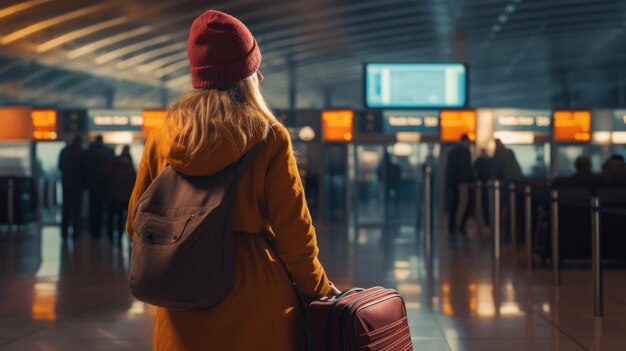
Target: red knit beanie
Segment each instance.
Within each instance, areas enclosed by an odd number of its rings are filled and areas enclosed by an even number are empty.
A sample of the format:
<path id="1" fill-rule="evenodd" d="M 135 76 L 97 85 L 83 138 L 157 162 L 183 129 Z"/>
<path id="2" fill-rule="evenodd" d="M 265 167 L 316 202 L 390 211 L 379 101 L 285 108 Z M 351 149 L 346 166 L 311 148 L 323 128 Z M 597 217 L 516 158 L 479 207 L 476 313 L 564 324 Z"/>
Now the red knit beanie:
<path id="1" fill-rule="evenodd" d="M 234 17 L 219 11 L 209 10 L 195 19 L 190 28 L 187 50 L 191 68 L 192 85 L 195 89 L 206 88 L 226 87 L 237 83 L 254 74 L 259 68 L 261 61 L 261 55 L 256 41 L 247 27 L 240 21 Z"/>

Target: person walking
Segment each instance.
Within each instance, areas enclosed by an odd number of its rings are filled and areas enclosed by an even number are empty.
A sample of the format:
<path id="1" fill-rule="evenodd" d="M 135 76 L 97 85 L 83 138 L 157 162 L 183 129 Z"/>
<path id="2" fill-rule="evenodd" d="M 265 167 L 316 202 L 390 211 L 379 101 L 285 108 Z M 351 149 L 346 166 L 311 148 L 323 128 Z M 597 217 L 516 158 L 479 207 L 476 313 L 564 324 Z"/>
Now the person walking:
<path id="1" fill-rule="evenodd" d="M 486 149 L 481 149 L 479 157 L 475 161 L 473 166 L 474 176 L 477 182 L 480 181 L 482 185 L 480 194 L 477 193 L 476 196 L 480 196 L 481 209 L 474 209 L 480 211 L 483 222 L 486 226 L 490 224 L 489 206 L 488 189 L 488 182 L 493 179 L 494 173 L 492 164 L 492 160 L 489 156 Z"/>
<path id="2" fill-rule="evenodd" d="M 108 162 L 103 170 L 103 177 L 105 184 L 105 191 L 107 203 L 107 225 L 108 237 L 112 244 L 115 240 L 114 233 L 116 229 L 118 234 L 117 245 L 121 247 L 126 219 L 126 213 L 135 182 L 136 178 L 136 173 L 131 155 L 129 146 L 124 146 L 121 154 L 115 157 Z"/>
<path id="3" fill-rule="evenodd" d="M 453 236 L 458 232 L 465 234 L 465 227 L 466 223 L 469 218 L 470 191 L 469 186 L 472 181 L 473 177 L 471 154 L 470 150 L 471 142 L 468 136 L 464 134 L 461 138 L 458 145 L 448 154 L 448 158 L 446 170 L 446 182 L 450 195 L 450 201 L 448 225 L 449 234 Z"/>
<path id="4" fill-rule="evenodd" d="M 81 234 L 81 218 L 84 172 L 81 161 L 83 149 L 81 136 L 76 135 L 71 144 L 62 149 L 59 158 L 58 165 L 62 175 L 62 195 L 63 199 L 62 208 L 62 214 L 61 235 L 63 240 L 67 240 L 70 224 L 72 227 L 72 239 L 79 239 Z"/>
<path id="5" fill-rule="evenodd" d="M 234 17 L 218 11 L 208 11 L 197 18 L 191 26 L 187 48 L 194 90 L 180 98 L 170 106 L 165 124 L 147 140 L 138 170 L 137 179 L 130 202 L 127 229 L 132 238 L 135 232 L 133 226 L 138 200 L 158 174 L 168 165 L 178 172 L 190 176 L 213 175 L 239 159 L 265 138 L 266 143 L 239 180 L 234 197 L 232 225 L 235 232 L 236 265 L 235 282 L 229 296 L 211 308 L 181 311 L 157 308 L 153 344 L 153 350 L 306 350 L 306 329 L 300 300 L 308 301 L 339 292 L 329 281 L 319 260 L 316 234 L 306 202 L 288 131 L 277 120 L 268 107 L 259 90 L 261 56 L 257 43 L 247 27 Z M 266 240 L 255 233 L 265 230 L 271 240 Z"/>
<path id="6" fill-rule="evenodd" d="M 99 238 L 101 231 L 105 201 L 104 180 L 102 174 L 102 170 L 107 161 L 114 157 L 114 151 L 108 147 L 104 145 L 102 135 L 97 135 L 95 140 L 84 153 L 83 163 L 86 170 L 86 184 L 89 194 L 89 228 L 92 238 Z"/>
<path id="7" fill-rule="evenodd" d="M 522 171 L 515 154 L 511 149 L 505 147 L 505 146 L 500 139 L 495 139 L 495 152 L 493 158 L 493 163 L 495 175 L 495 178 L 502 181 L 507 182 L 519 180 L 523 178 Z"/>

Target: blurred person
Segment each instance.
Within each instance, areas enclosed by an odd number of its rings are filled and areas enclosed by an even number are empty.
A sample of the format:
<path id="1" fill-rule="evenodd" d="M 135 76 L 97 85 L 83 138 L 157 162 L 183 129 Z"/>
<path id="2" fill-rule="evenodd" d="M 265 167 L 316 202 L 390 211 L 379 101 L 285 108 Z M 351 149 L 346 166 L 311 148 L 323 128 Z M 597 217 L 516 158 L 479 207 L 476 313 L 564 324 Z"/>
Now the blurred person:
<path id="1" fill-rule="evenodd" d="M 315 229 L 308 210 L 288 131 L 275 118 L 260 92 L 259 82 L 262 77 L 258 71 L 261 56 L 255 40 L 245 25 L 232 16 L 216 11 L 207 11 L 194 21 L 189 34 L 188 49 L 193 89 L 171 105 L 164 126 L 150 136 L 145 146 L 129 207 L 127 231 L 134 236 L 133 223 L 139 199 L 158 174 L 168 165 L 181 174 L 199 176 L 214 174 L 235 162 L 265 138 L 266 142 L 238 183 L 233 200 L 233 225 L 237 267 L 234 286 L 228 297 L 212 308 L 180 311 L 157 308 L 153 345 L 154 350 L 306 350 L 306 328 L 300 300 L 308 301 L 339 292 L 329 281 L 319 260 Z M 271 239 L 272 246 L 258 233 L 264 230 Z"/>
<path id="2" fill-rule="evenodd" d="M 58 166 L 62 174 L 62 195 L 63 199 L 62 208 L 62 216 L 61 233 L 63 240 L 67 239 L 69 227 L 71 224 L 73 233 L 72 236 L 74 240 L 80 238 L 81 230 L 82 197 L 83 191 L 84 171 L 81 160 L 83 150 L 82 145 L 82 136 L 76 135 L 71 143 L 62 149 L 59 157 Z"/>
<path id="3" fill-rule="evenodd" d="M 385 151 L 384 155 L 384 159 L 378 170 L 378 176 L 379 180 L 384 181 L 385 199 L 387 204 L 392 204 L 396 203 L 399 193 L 399 186 L 401 178 L 401 167 L 397 163 L 393 162 L 391 155 Z"/>
<path id="4" fill-rule="evenodd" d="M 474 176 L 476 180 L 482 183 L 481 193 L 475 196 L 481 196 L 481 208 L 475 210 L 480 210 L 481 212 L 483 223 L 489 225 L 490 221 L 489 210 L 488 187 L 488 182 L 493 179 L 494 172 L 492 159 L 488 156 L 487 150 L 483 148 L 480 152 L 479 156 L 474 163 L 473 168 Z"/>
<path id="5" fill-rule="evenodd" d="M 552 183 L 552 188 L 593 188 L 599 185 L 599 177 L 592 172 L 592 166 L 591 159 L 586 156 L 579 156 L 575 161 L 575 166 L 576 172 L 572 175 L 568 177 L 556 177 Z"/>
<path id="6" fill-rule="evenodd" d="M 110 148 L 104 145 L 103 138 L 101 135 L 97 135 L 94 141 L 84 153 L 83 161 L 86 171 L 86 184 L 89 194 L 89 228 L 92 238 L 99 238 L 101 231 L 105 201 L 104 182 L 102 174 L 102 170 L 107 161 L 114 157 L 114 151 Z"/>
<path id="7" fill-rule="evenodd" d="M 521 168 L 514 152 L 505 146 L 500 139 L 495 139 L 495 150 L 493 158 L 494 178 L 500 181 L 500 194 L 501 216 L 500 220 L 504 228 L 510 228 L 509 201 L 509 183 L 524 179 Z M 510 230 L 505 230 L 505 236 L 507 239 L 511 239 L 512 234 Z"/>
<path id="8" fill-rule="evenodd" d="M 615 154 L 610 156 L 608 160 L 602 165 L 601 181 L 603 186 L 610 187 L 616 186 L 619 187 L 626 186 L 626 163 L 623 155 Z"/>
<path id="9" fill-rule="evenodd" d="M 538 153 L 535 160 L 535 163 L 532 168 L 531 174 L 531 178 L 540 179 L 546 179 L 547 176 L 548 178 L 548 169 L 546 165 L 545 159 L 542 153 Z"/>
<path id="10" fill-rule="evenodd" d="M 108 238 L 112 243 L 114 240 L 114 230 L 117 230 L 118 235 L 117 244 L 121 246 L 124 229 L 124 225 L 126 221 L 126 213 L 131 194 L 135 183 L 136 174 L 129 146 L 124 146 L 120 155 L 115 157 L 108 161 L 104 167 L 102 174 L 104 181 L 107 206 L 107 222 Z"/>
<path id="11" fill-rule="evenodd" d="M 496 144 L 495 151 L 493 158 L 493 163 L 495 178 L 502 181 L 508 182 L 522 179 L 523 177 L 521 169 L 514 152 L 510 149 L 505 147 L 500 139 L 496 139 L 495 144 Z"/>
<path id="12" fill-rule="evenodd" d="M 470 214 L 469 202 L 470 204 L 469 186 L 473 179 L 473 174 L 470 148 L 471 142 L 467 134 L 463 134 L 458 145 L 449 153 L 446 168 L 446 185 L 450 193 L 450 203 L 448 225 L 449 234 L 453 236 L 458 232 L 465 234 L 465 226 Z"/>

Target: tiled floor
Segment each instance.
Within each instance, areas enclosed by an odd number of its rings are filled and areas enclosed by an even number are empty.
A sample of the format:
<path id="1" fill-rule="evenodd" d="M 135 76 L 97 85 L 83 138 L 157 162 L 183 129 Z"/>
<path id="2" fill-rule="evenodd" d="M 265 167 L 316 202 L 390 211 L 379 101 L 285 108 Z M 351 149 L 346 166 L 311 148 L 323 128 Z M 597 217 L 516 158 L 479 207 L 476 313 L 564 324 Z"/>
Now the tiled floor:
<path id="1" fill-rule="evenodd" d="M 422 236 L 417 234 L 412 226 L 394 226 L 382 227 L 371 226 L 366 228 L 318 226 L 322 260 L 331 278 L 340 287 L 383 285 L 398 289 L 406 298 L 415 350 L 451 351 L 472 350 L 603 350 L 626 350 L 626 270 L 608 270 L 605 276 L 605 318 L 592 317 L 590 271 L 584 269 L 564 270 L 562 287 L 551 286 L 551 271 L 537 268 L 532 274 L 526 271 L 523 260 L 516 261 L 509 248 L 505 247 L 500 274 L 494 275 L 489 234 L 454 240 L 437 239 L 432 260 L 425 259 Z M 126 288 L 128 243 L 121 249 L 113 248 L 105 241 L 83 241 L 75 245 L 61 243 L 57 227 L 46 227 L 40 232 L 33 228 L 12 238 L 0 233 L 0 350 L 65 350 L 145 350 L 150 349 L 154 308 L 133 300 Z"/>

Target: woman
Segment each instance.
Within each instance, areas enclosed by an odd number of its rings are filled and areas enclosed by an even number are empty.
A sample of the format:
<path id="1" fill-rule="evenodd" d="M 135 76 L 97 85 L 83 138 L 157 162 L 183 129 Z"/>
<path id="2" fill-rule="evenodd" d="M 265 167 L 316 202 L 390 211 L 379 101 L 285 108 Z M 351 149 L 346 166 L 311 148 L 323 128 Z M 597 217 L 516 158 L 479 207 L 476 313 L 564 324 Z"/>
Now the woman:
<path id="1" fill-rule="evenodd" d="M 276 244 L 271 250 L 266 241 L 255 235 L 237 234 L 235 238 L 236 252 L 236 281 L 230 296 L 213 308 L 184 311 L 157 310 L 153 346 L 155 350 L 299 350 L 306 349 L 306 338 L 300 299 L 310 300 L 339 292 L 328 280 L 319 261 L 315 232 L 306 203 L 288 132 L 277 121 L 266 105 L 258 86 L 261 76 L 258 72 L 261 56 L 255 40 L 247 28 L 235 18 L 217 11 L 208 11 L 194 21 L 190 31 L 188 50 L 194 91 L 182 97 L 171 106 L 164 127 L 152 134 L 146 143 L 129 209 L 128 231 L 131 235 L 137 200 L 156 176 L 167 165 L 186 175 L 211 175 L 233 163 L 265 137 L 267 142 L 238 183 L 234 201 L 233 228 L 237 232 L 256 233 L 264 227 Z"/>

